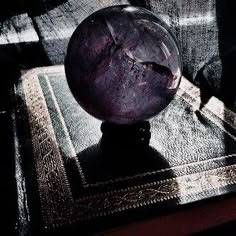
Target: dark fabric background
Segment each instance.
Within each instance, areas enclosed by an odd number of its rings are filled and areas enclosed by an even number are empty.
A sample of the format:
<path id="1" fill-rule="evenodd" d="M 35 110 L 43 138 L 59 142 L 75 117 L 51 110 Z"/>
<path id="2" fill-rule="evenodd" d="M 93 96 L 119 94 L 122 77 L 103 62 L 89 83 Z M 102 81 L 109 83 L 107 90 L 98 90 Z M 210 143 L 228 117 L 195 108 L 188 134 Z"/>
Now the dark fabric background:
<path id="1" fill-rule="evenodd" d="M 223 1 L 221 0 L 168 0 L 164 1 L 158 0 L 98 0 L 94 1 L 82 0 L 8 0 L 0 10 L 0 40 L 7 35 L 13 36 L 12 28 L 15 28 L 14 33 L 20 38 L 25 26 L 19 21 L 26 21 L 22 17 L 18 19 L 12 20 L 13 16 L 25 14 L 32 22 L 31 26 L 40 39 L 37 42 L 31 43 L 33 56 L 27 55 L 26 57 L 25 45 L 14 44 L 13 50 L 18 56 L 19 63 L 23 66 L 28 67 L 38 65 L 60 64 L 64 62 L 64 57 L 69 39 L 76 26 L 87 16 L 100 8 L 116 4 L 130 4 L 144 7 L 161 16 L 170 26 L 177 36 L 181 49 L 183 61 L 183 67 L 185 76 L 199 85 L 202 89 L 204 99 L 212 93 L 224 100 L 227 106 L 235 109 L 235 93 L 233 83 L 233 67 L 236 63 L 236 27 L 232 26 L 235 21 L 234 13 L 235 8 L 232 0 Z M 13 42 L 11 37 L 4 43 L 0 43 L 0 50 Z M 7 57 L 14 61 L 16 57 L 12 54 L 7 53 Z M 6 55 L 0 54 L 0 61 L 6 60 Z M 24 44 L 24 38 L 20 42 Z"/>
<path id="2" fill-rule="evenodd" d="M 127 0 L 10 0 L 2 0 L 0 10 L 0 69 L 1 73 L 0 84 L 0 133 L 2 153 L 0 157 L 1 163 L 0 167 L 2 192 L 1 197 L 2 208 L 7 209 L 4 213 L 4 218 L 7 222 L 6 227 L 10 225 L 10 229 L 14 231 L 17 208 L 16 197 L 15 175 L 12 140 L 11 110 L 14 104 L 11 99 L 14 81 L 19 78 L 21 70 L 39 66 L 45 66 L 63 63 L 68 41 L 76 26 L 87 16 L 98 9 L 115 4 L 130 4 L 144 7 L 161 16 L 174 31 L 178 39 L 181 49 L 183 61 L 183 74 L 200 87 L 202 103 L 206 103 L 211 96 L 215 95 L 224 101 L 226 106 L 236 111 L 236 97 L 234 69 L 236 65 L 236 36 L 234 0 Z"/>

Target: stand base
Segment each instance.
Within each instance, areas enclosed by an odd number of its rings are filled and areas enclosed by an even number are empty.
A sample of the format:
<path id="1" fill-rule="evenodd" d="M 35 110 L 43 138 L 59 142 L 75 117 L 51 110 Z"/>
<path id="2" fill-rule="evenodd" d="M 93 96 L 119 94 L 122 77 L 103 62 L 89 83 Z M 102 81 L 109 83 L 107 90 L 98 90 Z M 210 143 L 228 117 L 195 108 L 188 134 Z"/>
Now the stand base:
<path id="1" fill-rule="evenodd" d="M 103 122 L 101 125 L 101 130 L 103 134 L 102 137 L 102 143 L 106 143 L 106 145 L 127 147 L 127 146 L 132 147 L 140 148 L 148 147 L 151 136 L 150 128 L 150 124 L 148 121 L 144 121 L 135 124 L 129 125 L 111 124 L 113 123 Z"/>

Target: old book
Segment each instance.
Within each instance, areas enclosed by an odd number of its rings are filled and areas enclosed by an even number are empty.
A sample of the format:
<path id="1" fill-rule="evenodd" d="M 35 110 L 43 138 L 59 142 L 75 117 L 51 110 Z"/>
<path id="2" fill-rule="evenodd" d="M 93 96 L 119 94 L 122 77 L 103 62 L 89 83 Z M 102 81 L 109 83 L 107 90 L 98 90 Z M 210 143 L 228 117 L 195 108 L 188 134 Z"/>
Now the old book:
<path id="1" fill-rule="evenodd" d="M 222 102 L 213 96 L 207 103 L 201 105 L 200 90 L 183 77 L 176 97 L 166 109 L 151 120 L 151 137 L 149 147 L 139 154 L 135 149 L 126 151 L 118 145 L 115 150 L 111 150 L 105 154 L 101 148 L 100 142 L 102 135 L 100 128 L 101 122 L 92 117 L 81 108 L 74 99 L 67 85 L 63 66 L 51 66 L 53 67 L 38 68 L 25 72 L 15 86 L 15 97 L 16 107 L 12 115 L 15 127 L 14 131 L 16 160 L 16 173 L 18 197 L 18 233 L 33 232 L 53 233 L 65 231 L 71 231 L 95 232 L 153 217 L 161 218 L 165 214 L 171 211 L 179 211 L 188 204 L 235 192 L 236 188 L 236 114 L 225 108 Z"/>

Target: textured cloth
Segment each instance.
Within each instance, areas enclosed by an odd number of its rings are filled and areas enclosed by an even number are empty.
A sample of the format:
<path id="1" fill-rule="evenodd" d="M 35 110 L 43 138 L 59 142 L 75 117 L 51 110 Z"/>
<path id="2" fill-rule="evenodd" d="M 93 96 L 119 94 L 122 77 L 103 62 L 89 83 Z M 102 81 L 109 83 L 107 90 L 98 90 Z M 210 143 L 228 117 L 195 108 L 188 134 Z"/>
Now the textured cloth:
<path id="1" fill-rule="evenodd" d="M 34 1 L 20 1 L 19 9 L 18 11 L 22 13 L 5 20 L 0 21 L 0 44 L 4 42 L 7 44 L 27 42 L 37 42 L 41 50 L 41 61 L 45 64 L 63 64 L 68 42 L 73 32 L 80 22 L 92 13 L 104 7 L 120 4 L 130 4 L 144 7 L 163 18 L 175 33 L 178 39 L 181 48 L 183 63 L 184 75 L 189 79 L 200 86 L 203 97 L 207 100 L 212 94 L 216 95 L 222 99 L 228 107 L 235 109 L 235 101 L 236 93 L 233 86 L 234 67 L 236 59 L 236 53 L 235 49 L 236 41 L 236 28 L 232 25 L 235 20 L 235 9 L 233 0 L 224 1 L 218 0 L 168 0 L 164 1 L 156 0 L 97 0 L 93 1 L 83 0 L 38 0 Z M 24 53 L 24 46 L 18 44 L 17 53 Z M 23 66 L 29 66 L 34 58 L 19 63 L 27 64 Z M 26 25 L 25 21 L 34 23 Z M 32 19 L 25 19 L 29 16 Z"/>
<path id="2" fill-rule="evenodd" d="M 56 1 L 52 3 L 49 1 L 45 1 L 44 6 L 41 11 L 38 11 L 36 15 L 32 15 L 33 20 L 37 26 L 41 41 L 40 41 L 51 63 L 56 64 L 64 62 L 64 57 L 69 39 L 73 31 L 84 18 L 99 9 L 116 4 L 130 4 L 144 7 L 163 18 L 177 36 L 181 49 L 183 61 L 183 67 L 185 76 L 199 85 L 204 98 L 208 99 L 211 94 L 217 95 L 224 100 L 227 106 L 235 109 L 235 102 L 236 92 L 232 89 L 233 85 L 233 69 L 236 59 L 236 53 L 235 49 L 236 41 L 236 29 L 231 25 L 235 20 L 234 12 L 235 8 L 232 0 L 227 1 L 215 0 L 168 0 L 164 1 L 148 0 L 134 1 L 136 0 L 102 1 L 96 0 L 88 3 L 87 0 L 71 0 L 67 1 Z"/>

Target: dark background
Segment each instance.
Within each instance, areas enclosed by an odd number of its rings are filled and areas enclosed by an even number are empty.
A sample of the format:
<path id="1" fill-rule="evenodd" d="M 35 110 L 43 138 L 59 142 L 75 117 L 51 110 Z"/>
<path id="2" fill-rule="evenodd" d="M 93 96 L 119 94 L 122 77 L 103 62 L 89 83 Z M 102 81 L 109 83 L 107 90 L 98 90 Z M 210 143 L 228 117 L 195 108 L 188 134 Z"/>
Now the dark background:
<path id="1" fill-rule="evenodd" d="M 160 15 L 170 26 L 177 36 L 182 54 L 184 76 L 199 86 L 201 90 L 201 98 L 204 105 L 213 94 L 224 101 L 226 107 L 236 111 L 236 99 L 234 67 L 236 66 L 236 45 L 235 8 L 232 0 L 164 0 L 132 0 L 126 1 L 98 0 L 94 1 L 84 0 L 2 0 L 0 8 L 0 70 L 1 74 L 0 83 L 0 125 L 1 153 L 0 157 L 1 189 L 1 212 L 3 219 L 3 228 L 14 232 L 17 213 L 17 200 L 15 165 L 13 148 L 11 111 L 14 106 L 12 99 L 13 85 L 15 80 L 19 78 L 22 70 L 29 69 L 35 67 L 63 64 L 68 41 L 74 29 L 86 16 L 103 7 L 115 4 L 129 4 L 142 6 Z M 235 223 L 230 224 L 216 228 L 217 232 L 234 227 Z"/>

